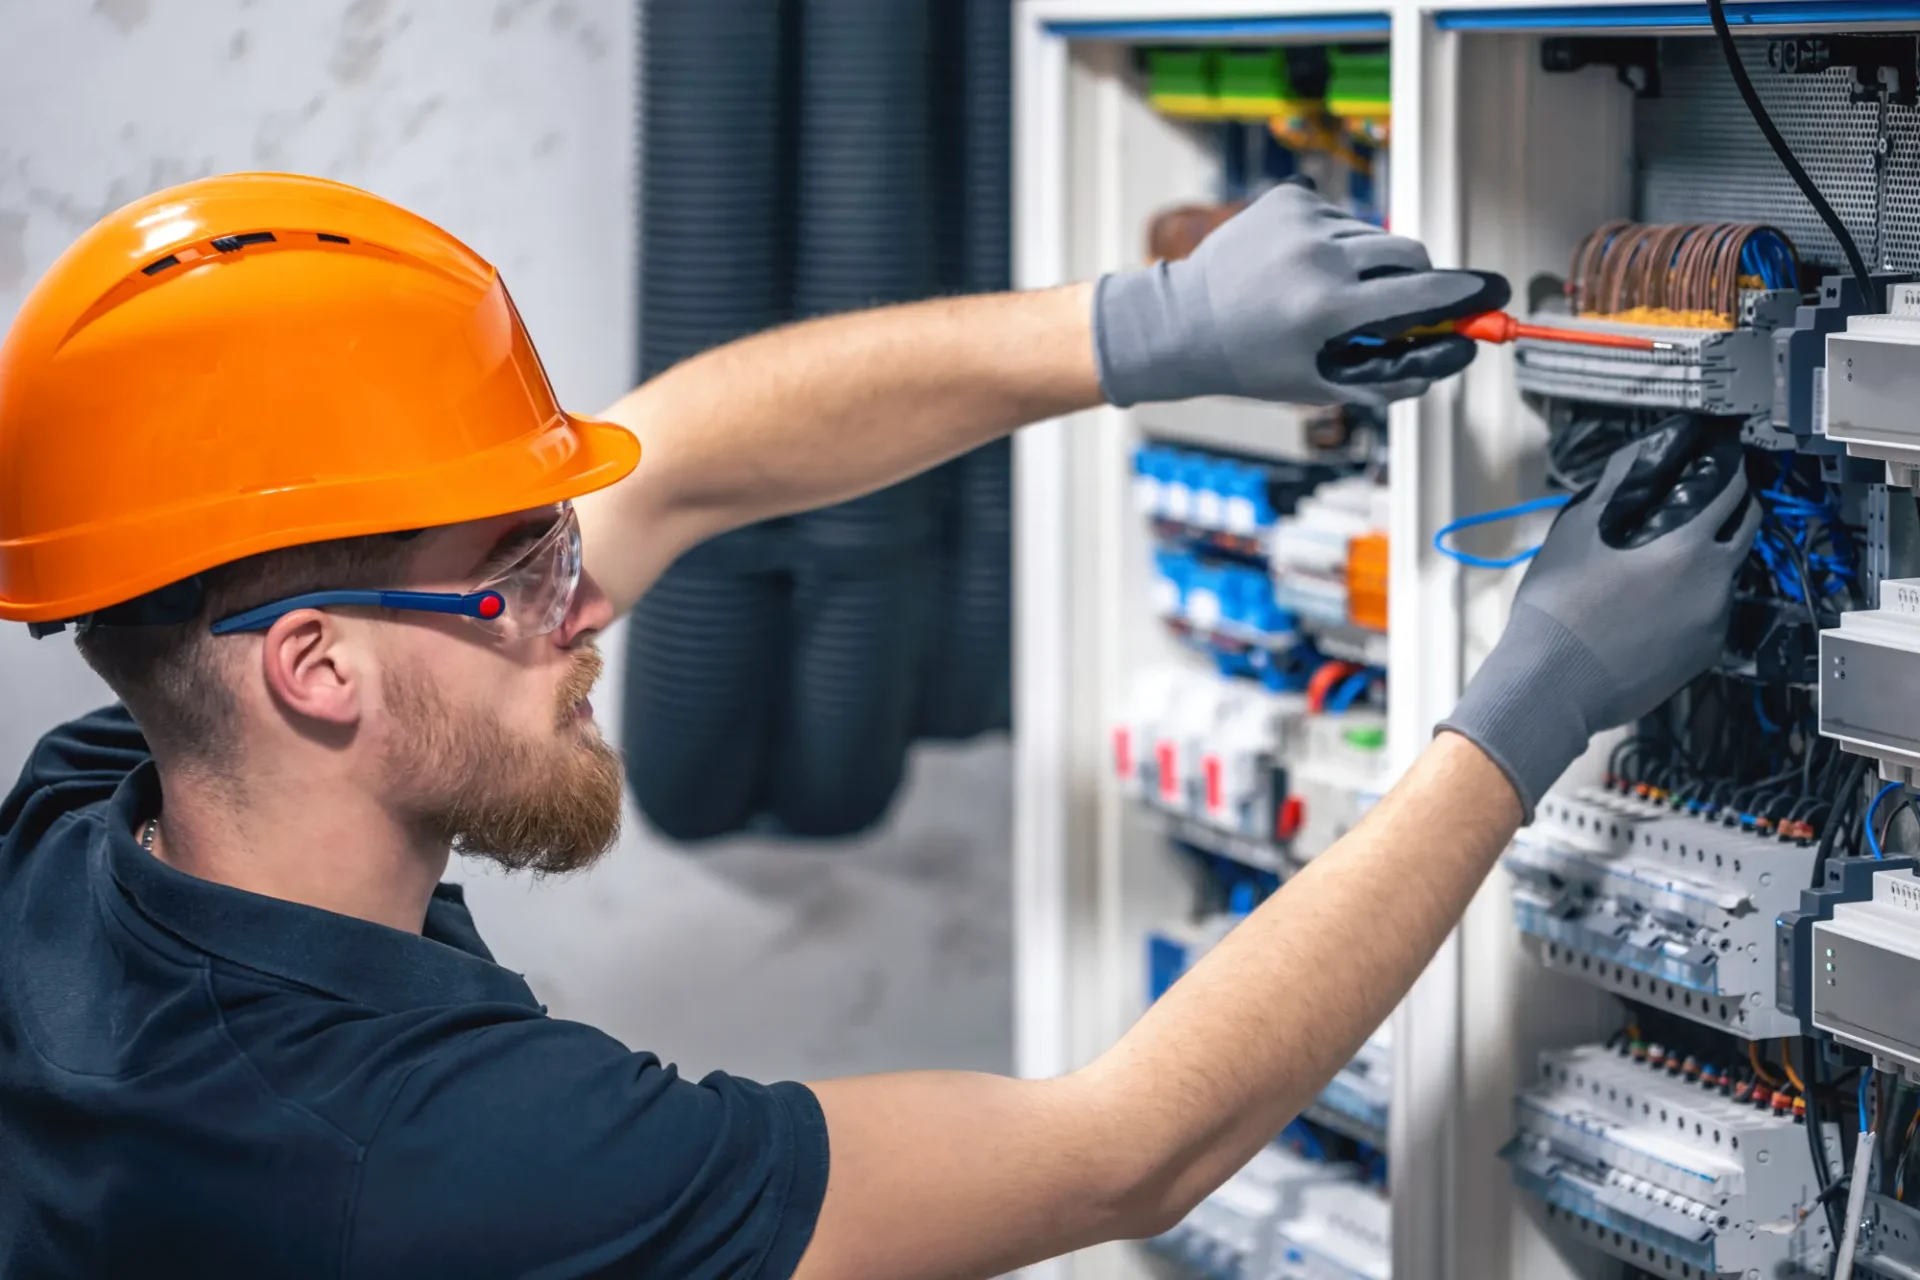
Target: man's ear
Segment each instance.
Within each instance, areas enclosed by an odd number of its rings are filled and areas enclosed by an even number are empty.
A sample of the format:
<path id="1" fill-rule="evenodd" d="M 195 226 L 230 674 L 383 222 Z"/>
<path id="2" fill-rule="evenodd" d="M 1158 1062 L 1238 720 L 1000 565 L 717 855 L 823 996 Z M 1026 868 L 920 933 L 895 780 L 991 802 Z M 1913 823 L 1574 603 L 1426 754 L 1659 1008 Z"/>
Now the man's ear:
<path id="1" fill-rule="evenodd" d="M 367 673 L 359 654 L 344 634 L 338 619 L 315 609 L 296 610 L 276 620 L 264 635 L 260 660 L 268 690 L 283 710 L 295 716 L 328 725 L 353 726 L 362 716 Z"/>

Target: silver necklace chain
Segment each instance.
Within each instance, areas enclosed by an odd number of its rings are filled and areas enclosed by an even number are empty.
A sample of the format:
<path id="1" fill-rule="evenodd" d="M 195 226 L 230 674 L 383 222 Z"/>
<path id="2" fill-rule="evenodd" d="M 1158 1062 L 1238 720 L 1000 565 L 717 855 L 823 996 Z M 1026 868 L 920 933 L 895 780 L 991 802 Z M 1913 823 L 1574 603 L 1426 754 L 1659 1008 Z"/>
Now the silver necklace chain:
<path id="1" fill-rule="evenodd" d="M 139 842 L 142 848 L 149 853 L 153 852 L 155 841 L 158 833 L 159 821 L 157 817 L 149 819 L 143 826 L 139 836 Z"/>

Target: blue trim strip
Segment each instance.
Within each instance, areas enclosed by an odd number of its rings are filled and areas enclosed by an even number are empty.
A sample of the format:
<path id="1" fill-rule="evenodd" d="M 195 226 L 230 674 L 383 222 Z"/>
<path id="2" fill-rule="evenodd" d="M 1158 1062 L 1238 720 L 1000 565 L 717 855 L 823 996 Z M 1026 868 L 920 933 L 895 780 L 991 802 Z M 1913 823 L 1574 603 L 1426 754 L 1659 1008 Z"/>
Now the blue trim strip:
<path id="1" fill-rule="evenodd" d="M 1284 36 L 1333 36 L 1388 35 L 1391 25 L 1390 16 L 1383 12 L 1359 12 L 1340 14 L 1300 14 L 1265 18 L 1132 21 L 1058 21 L 1045 24 L 1047 34 L 1072 39 L 1138 41 L 1175 40 L 1226 40 Z"/>
<path id="2" fill-rule="evenodd" d="M 1712 26 L 1705 4 L 1680 3 L 1637 6 L 1609 5 L 1500 9 L 1440 10 L 1433 15 L 1437 27 L 1444 30 L 1517 31 L 1568 29 L 1656 29 Z M 1773 3 L 1727 3 L 1726 17 L 1731 28 L 1862 22 L 1920 21 L 1920 4 L 1910 0 L 1779 0 Z"/>

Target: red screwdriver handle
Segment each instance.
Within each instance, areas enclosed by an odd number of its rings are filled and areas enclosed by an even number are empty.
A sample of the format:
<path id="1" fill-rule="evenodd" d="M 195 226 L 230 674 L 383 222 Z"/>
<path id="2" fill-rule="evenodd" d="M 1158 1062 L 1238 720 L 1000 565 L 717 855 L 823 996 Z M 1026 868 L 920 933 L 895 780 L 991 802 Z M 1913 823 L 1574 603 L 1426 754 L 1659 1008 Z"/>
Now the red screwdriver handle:
<path id="1" fill-rule="evenodd" d="M 1476 341 L 1499 344 L 1510 342 L 1522 334 L 1527 327 L 1522 325 L 1513 317 L 1505 312 L 1495 311 L 1472 316 L 1455 322 L 1454 327 L 1455 332 Z"/>
<path id="2" fill-rule="evenodd" d="M 1491 343 L 1505 343 L 1521 338 L 1615 348 L 1648 351 L 1658 350 L 1661 345 L 1652 339 L 1638 336 L 1542 326 L 1522 323 L 1505 312 L 1487 312 L 1454 322 L 1455 332 L 1477 341 Z"/>

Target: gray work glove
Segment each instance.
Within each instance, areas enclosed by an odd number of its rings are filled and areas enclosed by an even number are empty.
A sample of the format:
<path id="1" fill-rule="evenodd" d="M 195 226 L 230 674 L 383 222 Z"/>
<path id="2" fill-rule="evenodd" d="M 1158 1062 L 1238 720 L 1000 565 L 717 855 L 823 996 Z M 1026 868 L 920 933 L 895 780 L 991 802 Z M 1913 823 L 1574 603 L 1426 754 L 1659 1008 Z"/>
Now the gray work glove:
<path id="1" fill-rule="evenodd" d="M 1750 502 L 1737 444 L 1691 460 L 1676 485 L 1672 468 L 1649 484 L 1674 440 L 1667 430 L 1615 452 L 1598 483 L 1562 511 L 1522 581 L 1504 634 L 1440 729 L 1452 730 L 1475 742 L 1509 776 L 1530 821 L 1538 801 L 1598 732 L 1643 717 L 1716 662 L 1722 651 L 1733 601 L 1734 579 L 1761 519 L 1758 502 Z"/>
<path id="2" fill-rule="evenodd" d="M 1189 258 L 1102 277 L 1094 301 L 1094 338 L 1102 391 L 1114 406 L 1221 394 L 1304 404 L 1356 403 L 1376 406 L 1423 393 L 1432 380 L 1459 372 L 1475 357 L 1474 341 L 1451 334 L 1410 341 L 1392 341 L 1410 329 L 1505 307 L 1511 293 L 1505 279 L 1489 273 L 1432 270 L 1426 250 L 1416 241 L 1389 234 L 1338 210 L 1298 184 L 1273 189 L 1209 235 Z"/>

